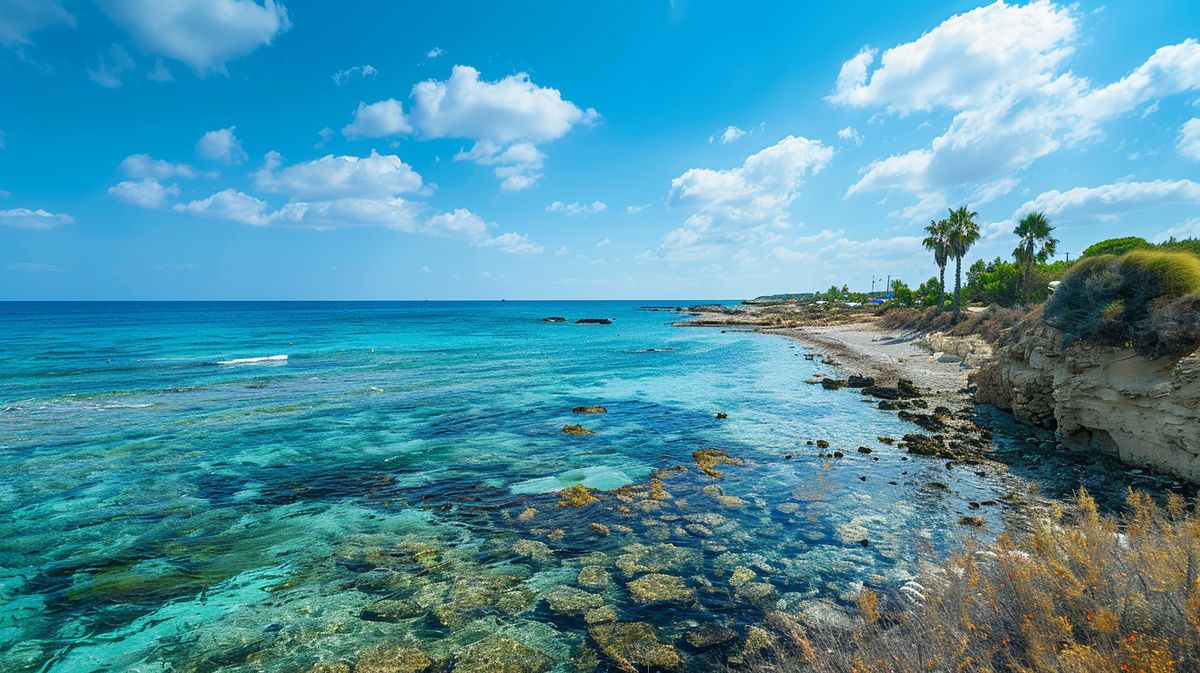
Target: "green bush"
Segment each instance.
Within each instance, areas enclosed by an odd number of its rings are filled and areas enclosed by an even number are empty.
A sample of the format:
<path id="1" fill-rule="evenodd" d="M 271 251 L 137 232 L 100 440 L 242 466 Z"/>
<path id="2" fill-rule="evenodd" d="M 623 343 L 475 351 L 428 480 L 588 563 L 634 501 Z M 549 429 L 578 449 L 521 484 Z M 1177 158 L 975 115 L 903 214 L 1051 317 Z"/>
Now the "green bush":
<path id="1" fill-rule="evenodd" d="M 1150 242 L 1140 237 L 1129 236 L 1109 239 L 1097 242 L 1084 250 L 1081 257 L 1094 257 L 1104 255 L 1122 255 L 1136 249 L 1154 247 Z"/>
<path id="2" fill-rule="evenodd" d="M 1103 255 L 1084 258 L 1066 275 L 1046 306 L 1044 314 L 1045 323 L 1064 332 L 1070 342 L 1079 339 L 1111 345 L 1131 345 L 1143 354 L 1152 357 L 1175 354 L 1200 346 L 1200 330 L 1190 329 L 1190 325 L 1200 324 L 1200 302 L 1193 297 L 1200 292 L 1200 258 L 1187 253 L 1145 249 L 1136 249 L 1121 256 Z"/>
<path id="3" fill-rule="evenodd" d="M 1157 245 L 1160 249 L 1172 251 L 1187 252 L 1195 255 L 1200 256 L 1200 239 L 1195 238 L 1179 239 L 1173 237 Z"/>

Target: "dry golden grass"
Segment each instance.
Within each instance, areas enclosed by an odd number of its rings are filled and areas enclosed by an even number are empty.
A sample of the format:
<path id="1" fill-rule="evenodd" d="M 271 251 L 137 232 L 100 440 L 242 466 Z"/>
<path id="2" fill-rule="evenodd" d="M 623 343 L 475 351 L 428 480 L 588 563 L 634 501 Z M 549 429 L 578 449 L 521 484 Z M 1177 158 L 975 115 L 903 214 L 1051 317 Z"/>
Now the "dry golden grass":
<path id="1" fill-rule="evenodd" d="M 1200 515 L 1175 495 L 1160 507 L 1148 495 L 1129 493 L 1130 512 L 1120 517 L 1101 516 L 1087 493 L 1078 494 L 1077 509 L 1068 520 L 1060 510 L 1021 541 L 1002 536 L 992 545 L 975 547 L 951 559 L 939 575 L 923 578 L 924 598 L 912 607 L 865 592 L 859 600 L 861 627 L 850 633 L 809 633 L 779 640 L 788 643 L 754 665 L 756 671 L 832 673 L 954 672 L 1069 673 L 1181 673 L 1200 670 Z"/>

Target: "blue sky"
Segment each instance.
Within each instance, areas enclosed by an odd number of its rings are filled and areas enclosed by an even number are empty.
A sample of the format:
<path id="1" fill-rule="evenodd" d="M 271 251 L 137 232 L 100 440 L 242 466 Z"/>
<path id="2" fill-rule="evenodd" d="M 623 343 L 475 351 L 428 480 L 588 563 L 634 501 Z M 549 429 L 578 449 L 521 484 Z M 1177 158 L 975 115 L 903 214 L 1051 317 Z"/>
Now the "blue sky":
<path id="1" fill-rule="evenodd" d="M 1112 235 L 1200 236 L 1200 6 L 1191 0 L 1144 3 L 855 3 L 727 3 L 675 0 L 602 3 L 323 3 L 291 0 L 121 0 L 0 0 L 0 299 L 220 299 L 733 298 L 846 284 L 865 288 L 887 274 L 916 284 L 936 271 L 919 244 L 921 227 L 948 207 L 969 203 L 985 225 L 985 238 L 969 258 L 1010 254 L 1012 219 L 1034 208 L 1048 213 L 1067 252 Z"/>

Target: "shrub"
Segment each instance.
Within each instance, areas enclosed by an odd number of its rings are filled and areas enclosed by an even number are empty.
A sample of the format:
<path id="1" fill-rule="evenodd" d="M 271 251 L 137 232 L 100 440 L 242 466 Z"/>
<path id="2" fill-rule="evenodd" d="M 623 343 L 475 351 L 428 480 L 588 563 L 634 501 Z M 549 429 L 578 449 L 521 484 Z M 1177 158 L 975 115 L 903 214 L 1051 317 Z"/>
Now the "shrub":
<path id="1" fill-rule="evenodd" d="M 1157 245 L 1160 249 L 1172 251 L 1186 252 L 1200 256 L 1200 239 L 1195 238 L 1179 239 L 1173 237 Z"/>
<path id="2" fill-rule="evenodd" d="M 1187 333 L 1189 325 L 1195 325 L 1200 318 L 1196 313 L 1198 302 L 1176 300 L 1200 292 L 1200 258 L 1188 253 L 1137 249 L 1122 256 L 1102 255 L 1082 259 L 1066 276 L 1045 307 L 1043 321 L 1067 334 L 1068 342 L 1081 339 L 1097 343 L 1120 346 L 1130 345 L 1148 357 L 1177 354 L 1200 345 L 1200 332 Z"/>
<path id="3" fill-rule="evenodd" d="M 1020 540 L 1001 535 L 993 545 L 974 544 L 946 564 L 945 570 L 925 574 L 916 586 L 918 599 L 911 608 L 896 594 L 880 596 L 874 593 L 858 601 L 863 620 L 853 631 L 784 630 L 771 657 L 758 661 L 752 669 L 765 673 L 878 673 L 932 671 L 971 671 L 995 673 L 1061 672 L 1066 673 L 1120 672 L 1177 673 L 1195 670 L 1200 654 L 1200 516 L 1175 494 L 1162 507 L 1148 496 L 1130 492 L 1127 501 L 1131 511 L 1120 517 L 1103 517 L 1085 491 L 1077 495 L 1077 512 L 1068 519 L 1059 507 Z"/>
<path id="4" fill-rule="evenodd" d="M 880 325 L 883 329 L 923 333 L 942 332 L 954 336 L 964 336 L 975 335 L 990 343 L 998 343 L 1007 331 L 1027 316 L 1023 309 L 990 306 L 982 311 L 969 311 L 963 314 L 959 322 L 955 323 L 952 313 L 932 309 L 922 310 L 895 308 L 883 312 Z"/>
<path id="5" fill-rule="evenodd" d="M 1100 241 L 1085 249 L 1082 254 L 1083 258 L 1105 255 L 1122 255 L 1136 249 L 1154 247 L 1151 243 L 1143 238 L 1134 236 L 1127 236 Z"/>

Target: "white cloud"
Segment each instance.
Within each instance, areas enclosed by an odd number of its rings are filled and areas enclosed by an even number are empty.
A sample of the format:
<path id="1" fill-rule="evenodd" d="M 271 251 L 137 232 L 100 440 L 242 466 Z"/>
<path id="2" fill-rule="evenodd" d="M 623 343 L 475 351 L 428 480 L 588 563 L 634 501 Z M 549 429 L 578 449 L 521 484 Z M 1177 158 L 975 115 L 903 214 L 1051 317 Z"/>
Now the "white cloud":
<path id="1" fill-rule="evenodd" d="M 862 145 L 863 140 L 862 136 L 853 128 L 848 126 L 839 130 L 837 133 L 839 139 L 852 141 L 857 145 Z"/>
<path id="2" fill-rule="evenodd" d="M 293 200 L 317 200 L 337 198 L 378 198 L 418 192 L 422 190 L 422 177 L 395 155 L 381 155 L 373 151 L 366 157 L 328 155 L 319 159 L 281 168 L 281 156 L 274 152 L 268 154 L 263 167 L 254 174 L 257 189 L 267 192 L 287 194 Z"/>
<path id="3" fill-rule="evenodd" d="M 186 164 L 178 163 L 172 163 L 154 158 L 146 153 L 128 155 L 121 163 L 118 168 L 121 172 L 130 177 L 137 178 L 147 178 L 164 179 L 174 177 L 192 178 L 196 176 L 196 172 L 194 168 Z"/>
<path id="4" fill-rule="evenodd" d="M 412 129 L 408 119 L 403 110 L 402 104 L 394 99 L 388 99 L 368 105 L 364 102 L 360 102 L 355 114 L 353 122 L 342 129 L 342 134 L 348 138 L 371 138 L 410 133 Z"/>
<path id="5" fill-rule="evenodd" d="M 648 203 L 647 204 L 631 205 L 626 207 L 624 212 L 628 215 L 634 215 L 639 213 L 652 205 Z"/>
<path id="6" fill-rule="evenodd" d="M 585 216 L 602 212 L 607 209 L 607 205 L 601 201 L 595 201 L 590 204 L 585 204 L 577 202 L 566 204 L 561 201 L 554 201 L 544 209 L 548 212 L 562 212 L 570 216 Z"/>
<path id="7" fill-rule="evenodd" d="M 149 209 L 161 208 L 169 198 L 178 196 L 180 191 L 177 185 L 163 185 L 153 178 L 148 177 L 138 181 L 125 181 L 113 186 L 108 189 L 108 194 L 128 203 Z"/>
<path id="8" fill-rule="evenodd" d="M 747 135 L 746 131 L 734 125 L 729 125 L 721 132 L 709 136 L 709 143 L 713 143 L 719 140 L 720 144 L 728 144 L 737 140 Z"/>
<path id="9" fill-rule="evenodd" d="M 268 204 L 264 201 L 230 188 L 214 194 L 204 199 L 174 205 L 175 211 L 195 213 L 257 226 L 264 226 L 271 223 L 271 219 L 268 215 Z"/>
<path id="10" fill-rule="evenodd" d="M 372 65 L 367 64 L 359 66 L 355 66 L 335 72 L 331 77 L 338 86 L 341 86 L 353 76 L 359 76 L 365 79 L 373 78 L 379 72 Z"/>
<path id="11" fill-rule="evenodd" d="M 501 180 L 501 188 L 510 191 L 517 191 L 534 186 L 541 178 L 546 155 L 533 144 L 526 142 L 515 143 L 505 147 L 488 140 L 481 140 L 476 142 L 470 151 L 461 151 L 454 156 L 455 161 L 471 160 L 480 165 L 495 166 L 494 175 Z"/>
<path id="12" fill-rule="evenodd" d="M 423 266 L 419 269 L 421 273 L 430 273 L 431 271 L 430 267 L 428 266 Z"/>
<path id="13" fill-rule="evenodd" d="M 286 8 L 275 0 L 177 0 L 165 3 L 159 0 L 102 0 L 100 4 L 114 21 L 126 28 L 146 51 L 184 62 L 200 73 L 217 72 L 224 73 L 228 61 L 247 55 L 262 45 L 268 44 L 291 26 Z"/>
<path id="14" fill-rule="evenodd" d="M 964 109 L 992 99 L 1016 82 L 1039 76 L 1056 68 L 1072 51 L 1070 44 L 1077 34 L 1076 22 L 1067 10 L 1044 0 L 1039 0 L 1023 5 L 1008 5 L 1001 1 L 952 17 L 914 41 L 884 50 L 879 67 L 869 72 L 875 60 L 875 49 L 865 48 L 844 64 L 838 78 L 835 91 L 829 98 L 834 102 L 858 107 L 880 106 L 902 113 L 941 107 Z"/>
<path id="15" fill-rule="evenodd" d="M 96 83 L 106 88 L 115 89 L 122 85 L 122 78 L 126 72 L 135 66 L 134 61 L 122 45 L 114 44 L 107 51 L 107 56 L 103 51 L 99 56 L 99 62 L 96 68 L 88 68 L 87 73 L 89 78 Z"/>
<path id="16" fill-rule="evenodd" d="M 67 214 L 57 214 L 41 209 L 15 208 L 16 209 L 0 210 L 0 226 L 29 229 L 51 229 L 61 225 L 74 223 L 74 218 Z"/>
<path id="17" fill-rule="evenodd" d="M 1145 182 L 1122 182 L 1091 187 L 1078 187 L 1064 191 L 1050 190 L 1025 203 L 1013 212 L 1013 221 L 1030 211 L 1042 211 L 1054 220 L 1073 221 L 1092 219 L 1110 219 L 1124 213 L 1170 204 L 1200 204 L 1200 184 L 1186 179 L 1172 181 L 1160 180 Z"/>
<path id="18" fill-rule="evenodd" d="M 526 236 L 512 232 L 507 232 L 493 237 L 489 230 L 495 227 L 494 223 L 485 222 L 480 216 L 466 209 L 461 208 L 447 213 L 441 213 L 427 219 L 422 228 L 423 233 L 438 236 L 443 236 L 465 240 L 476 247 L 494 247 L 506 253 L 530 255 L 543 253 L 543 247 L 533 242 Z"/>
<path id="19" fill-rule="evenodd" d="M 426 57 L 428 59 L 435 59 L 439 57 L 445 53 L 444 49 L 439 47 L 435 47 L 427 52 Z"/>
<path id="20" fill-rule="evenodd" d="M 236 127 L 232 126 L 227 128 L 207 132 L 201 137 L 196 146 L 196 150 L 202 157 L 223 162 L 227 164 L 235 164 L 246 160 L 247 156 L 234 132 Z"/>
<path id="21" fill-rule="evenodd" d="M 732 243 L 743 243 L 752 239 L 773 240 L 769 230 L 786 228 L 789 208 L 798 195 L 805 178 L 822 170 L 832 158 L 834 151 L 817 140 L 788 136 L 777 143 L 747 158 L 741 167 L 726 170 L 690 169 L 671 182 L 670 200 L 674 203 L 691 206 L 695 209 L 682 226 L 666 233 L 657 252 L 647 254 L 642 257 L 677 261 L 696 261 L 720 254 Z"/>
<path id="22" fill-rule="evenodd" d="M 1192 118 L 1181 127 L 1180 133 L 1176 147 L 1179 154 L 1184 157 L 1196 161 L 1200 161 L 1200 118 Z"/>
<path id="23" fill-rule="evenodd" d="M 75 19 L 62 5 L 59 0 L 0 0 L 0 45 L 10 48 L 18 48 L 32 45 L 31 34 L 41 29 L 58 24 L 75 26 Z"/>
<path id="24" fill-rule="evenodd" d="M 554 251 L 554 256 L 566 256 L 570 254 L 569 248 L 563 246 Z"/>
<path id="25" fill-rule="evenodd" d="M 940 191 L 917 193 L 918 202 L 889 213 L 889 217 L 896 217 L 915 222 L 923 222 L 940 213 L 944 214 L 949 205 L 945 194 Z"/>
<path id="26" fill-rule="evenodd" d="M 605 247 L 611 244 L 610 239 L 606 238 L 594 244 L 598 248 Z"/>
<path id="27" fill-rule="evenodd" d="M 545 156 L 536 146 L 562 137 L 578 124 L 591 124 L 599 117 L 594 109 L 584 110 L 563 98 L 558 90 L 534 84 L 526 73 L 518 73 L 493 82 L 480 79 L 480 73 L 472 67 L 459 65 L 453 68 L 449 79 L 445 81 L 430 80 L 416 84 L 412 91 L 414 102 L 411 118 L 412 125 L 426 138 L 469 138 L 475 141 L 474 147 L 457 155 L 456 160 L 471 160 L 482 165 L 496 166 L 494 172 L 506 190 L 519 190 L 533 186 L 540 178 Z"/>
<path id="28" fill-rule="evenodd" d="M 445 81 L 428 80 L 414 86 L 413 123 L 426 137 L 435 138 L 451 137 L 485 139 L 504 144 L 515 141 L 544 142 L 563 137 L 575 124 L 593 121 L 598 115 L 592 108 L 584 111 L 571 102 L 564 100 L 558 90 L 535 85 L 526 73 L 518 73 L 494 82 L 481 80 L 478 71 L 472 67 L 459 65 L 453 68 L 450 78 Z"/>
<path id="29" fill-rule="evenodd" d="M 1102 137 L 1101 124 L 1168 95 L 1200 87 L 1200 44 L 1193 40 L 1161 48 L 1129 75 L 1107 86 L 1097 86 L 1063 68 L 1079 37 L 1075 11 L 1044 0 L 1013 6 L 1001 1 L 950 18 L 916 40 L 885 51 L 873 72 L 875 51 L 867 49 L 843 66 L 831 102 L 858 107 L 878 107 L 900 115 L 922 110 L 944 109 L 954 113 L 950 126 L 927 146 L 877 160 L 865 168 L 861 178 L 846 193 L 894 188 L 922 194 L 990 185 L 996 190 L 1011 183 L 1017 173 L 1048 154 Z"/>

